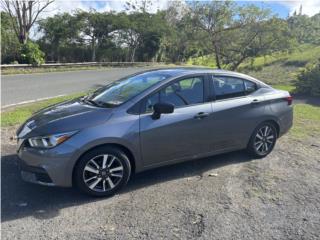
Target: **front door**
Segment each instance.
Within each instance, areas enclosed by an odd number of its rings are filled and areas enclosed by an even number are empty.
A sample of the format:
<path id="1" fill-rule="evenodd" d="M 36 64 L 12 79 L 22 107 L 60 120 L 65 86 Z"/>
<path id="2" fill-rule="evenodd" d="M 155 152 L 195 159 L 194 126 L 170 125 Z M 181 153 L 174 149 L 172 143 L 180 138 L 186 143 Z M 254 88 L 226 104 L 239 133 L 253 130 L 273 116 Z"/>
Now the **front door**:
<path id="1" fill-rule="evenodd" d="M 147 98 L 146 101 L 145 113 L 140 114 L 140 133 L 141 151 L 145 167 L 156 165 L 160 165 L 172 161 L 178 161 L 187 158 L 195 158 L 204 155 L 212 150 L 209 139 L 210 137 L 208 129 L 210 127 L 212 119 L 212 108 L 211 103 L 204 102 L 205 97 L 204 94 L 205 78 L 200 76 L 187 78 L 177 81 Z M 174 104 L 175 108 L 174 112 L 170 114 L 162 114 L 160 118 L 155 120 L 151 118 L 152 112 L 152 106 L 158 102 L 164 102 Z"/>

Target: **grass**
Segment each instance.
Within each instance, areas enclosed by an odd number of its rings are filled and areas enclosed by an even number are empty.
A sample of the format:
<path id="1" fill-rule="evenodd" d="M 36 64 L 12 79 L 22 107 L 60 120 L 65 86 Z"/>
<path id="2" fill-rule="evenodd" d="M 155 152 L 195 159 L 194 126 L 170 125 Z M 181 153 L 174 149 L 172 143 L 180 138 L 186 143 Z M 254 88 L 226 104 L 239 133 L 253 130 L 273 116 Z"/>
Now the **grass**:
<path id="1" fill-rule="evenodd" d="M 290 135 L 294 138 L 299 139 L 303 139 L 311 136 L 312 137 L 316 137 L 320 136 L 320 107 L 313 106 L 308 104 L 296 104 L 294 107 L 294 123 L 292 128 L 290 132 Z"/>
<path id="2" fill-rule="evenodd" d="M 240 69 L 250 68 L 253 69 L 261 69 L 261 67 L 269 66 L 276 63 L 280 62 L 284 65 L 290 66 L 301 67 L 305 66 L 308 62 L 315 60 L 320 57 L 320 46 L 316 46 L 305 44 L 306 45 L 302 45 L 295 49 L 296 50 L 291 53 L 283 52 L 278 52 L 274 54 L 261 57 L 256 57 L 251 64 L 251 62 L 249 62 L 243 63 L 240 67 Z"/>
<path id="3" fill-rule="evenodd" d="M 110 69 L 116 67 L 125 67 L 120 65 L 118 66 L 69 66 L 49 67 L 35 67 L 27 68 L 7 69 L 1 69 L 1 73 L 2 75 L 23 74 L 44 73 L 53 72 L 64 72 L 71 71 L 92 70 L 103 70 Z M 135 64 L 135 65 L 131 67 L 157 66 L 158 67 L 167 66 L 165 67 L 176 66 L 173 64 L 165 64 L 161 63 L 157 64 L 158 63 L 150 64 L 146 64 L 142 63 L 140 64 Z"/>
<path id="4" fill-rule="evenodd" d="M 84 70 L 90 70 L 107 69 L 111 67 L 107 67 L 89 66 L 85 66 L 87 67 L 81 66 L 77 66 L 79 67 L 53 67 L 43 68 L 39 67 L 32 68 L 28 68 L 6 69 L 2 69 L 1 75 L 23 74 L 41 73 L 56 72 L 77 71 Z"/>
<path id="5" fill-rule="evenodd" d="M 290 66 L 301 67 L 305 66 L 309 62 L 315 60 L 320 57 L 320 46 L 316 46 L 307 44 L 305 44 L 298 47 L 292 52 L 277 52 L 273 54 L 254 58 L 252 61 L 246 61 L 240 65 L 239 70 L 253 70 L 260 71 L 264 67 L 272 65 L 277 63 L 281 63 L 284 65 Z M 187 64 L 192 65 L 200 65 L 210 67 L 216 67 L 215 58 L 213 54 L 209 54 L 209 55 L 198 57 L 188 59 Z"/>
<path id="6" fill-rule="evenodd" d="M 73 94 L 71 95 L 54 98 L 30 104 L 22 105 L 17 107 L 13 109 L 10 109 L 1 113 L 1 127 L 5 127 L 12 126 L 23 123 L 25 120 L 32 116 L 32 114 L 39 110 L 49 106 L 52 105 L 65 101 L 73 99 L 78 97 L 84 95 L 84 93 L 76 93 L 78 94 Z"/>
<path id="7" fill-rule="evenodd" d="M 209 54 L 209 55 L 193 58 L 189 58 L 186 63 L 188 64 L 186 65 L 196 65 L 209 67 L 216 68 L 216 64 L 215 59 L 213 54 Z"/>
<path id="8" fill-rule="evenodd" d="M 288 91 L 288 92 L 293 93 L 295 89 L 295 86 L 287 85 L 272 85 L 272 87 L 276 89 Z"/>

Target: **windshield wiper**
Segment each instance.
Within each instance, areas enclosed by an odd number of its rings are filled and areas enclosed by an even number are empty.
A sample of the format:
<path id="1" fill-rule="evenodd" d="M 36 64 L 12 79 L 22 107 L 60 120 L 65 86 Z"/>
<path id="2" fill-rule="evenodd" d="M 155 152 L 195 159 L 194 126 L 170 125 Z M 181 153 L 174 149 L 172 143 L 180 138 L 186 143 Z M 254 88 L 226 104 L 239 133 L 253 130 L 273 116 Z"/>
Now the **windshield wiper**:
<path id="1" fill-rule="evenodd" d="M 80 100 L 85 103 L 99 107 L 110 108 L 117 106 L 117 104 L 110 103 L 101 101 L 95 101 L 87 97 L 83 98 Z"/>
<path id="2" fill-rule="evenodd" d="M 86 97 L 84 98 L 82 98 L 81 101 L 90 105 L 92 105 L 100 107 L 100 104 L 99 104 L 93 100 L 90 99 Z"/>
<path id="3" fill-rule="evenodd" d="M 116 106 L 119 104 L 108 103 L 110 102 L 97 101 L 96 103 L 100 105 L 98 106 L 106 107 L 107 108 L 111 108 Z"/>

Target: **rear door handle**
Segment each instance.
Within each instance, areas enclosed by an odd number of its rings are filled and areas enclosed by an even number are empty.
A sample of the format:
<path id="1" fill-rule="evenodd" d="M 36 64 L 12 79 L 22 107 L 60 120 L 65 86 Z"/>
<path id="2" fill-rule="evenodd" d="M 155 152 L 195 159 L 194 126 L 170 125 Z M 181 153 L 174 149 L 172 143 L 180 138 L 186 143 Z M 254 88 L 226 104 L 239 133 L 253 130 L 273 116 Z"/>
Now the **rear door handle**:
<path id="1" fill-rule="evenodd" d="M 193 117 L 196 119 L 201 119 L 209 116 L 209 113 L 205 112 L 200 112 Z"/>

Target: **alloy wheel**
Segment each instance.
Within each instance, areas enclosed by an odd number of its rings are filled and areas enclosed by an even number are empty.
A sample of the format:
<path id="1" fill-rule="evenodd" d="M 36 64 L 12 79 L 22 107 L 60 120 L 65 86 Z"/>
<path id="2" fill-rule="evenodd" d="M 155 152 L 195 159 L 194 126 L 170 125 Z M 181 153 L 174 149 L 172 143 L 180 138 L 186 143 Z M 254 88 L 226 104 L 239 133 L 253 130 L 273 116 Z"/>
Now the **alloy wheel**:
<path id="1" fill-rule="evenodd" d="M 105 154 L 103 155 L 96 156 L 88 161 L 83 171 L 83 180 L 87 187 L 94 191 L 99 192 L 106 192 L 111 190 L 115 188 L 120 182 L 124 175 L 124 168 L 120 160 L 116 156 L 109 154 Z"/>
<path id="2" fill-rule="evenodd" d="M 263 125 L 257 132 L 254 141 L 254 145 L 255 149 L 259 154 L 264 155 L 271 151 L 273 147 L 276 140 L 276 134 L 273 128 L 268 125 Z"/>

